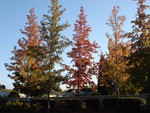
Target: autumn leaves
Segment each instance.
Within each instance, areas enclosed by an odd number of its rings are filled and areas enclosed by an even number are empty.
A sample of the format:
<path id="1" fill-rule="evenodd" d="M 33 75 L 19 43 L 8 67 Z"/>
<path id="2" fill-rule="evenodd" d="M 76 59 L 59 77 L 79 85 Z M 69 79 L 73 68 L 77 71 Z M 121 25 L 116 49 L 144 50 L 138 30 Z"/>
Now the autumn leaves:
<path id="1" fill-rule="evenodd" d="M 86 17 L 84 13 L 84 9 L 82 6 L 80 9 L 80 13 L 74 25 L 74 32 L 73 36 L 72 41 L 65 37 L 61 35 L 61 32 L 65 30 L 69 25 L 68 23 L 60 24 L 62 14 L 65 10 L 60 10 L 61 6 L 59 6 L 57 0 L 51 0 L 51 5 L 48 14 L 44 15 L 40 25 L 37 24 L 36 17 L 34 13 L 34 9 L 30 9 L 30 15 L 27 16 L 28 20 L 25 27 L 21 32 L 27 38 L 22 38 L 18 40 L 18 46 L 15 46 L 13 52 L 13 57 L 11 58 L 12 62 L 6 65 L 7 70 L 11 71 L 13 75 L 9 75 L 10 78 L 15 80 L 14 87 L 19 90 L 30 95 L 37 96 L 47 93 L 48 95 L 53 90 L 60 90 L 60 84 L 62 81 L 70 87 L 70 88 L 79 89 L 79 90 L 86 86 L 90 87 L 95 88 L 101 86 L 112 87 L 113 84 L 115 84 L 115 88 L 122 94 L 130 94 L 129 90 L 125 92 L 123 89 L 127 88 L 127 84 L 132 84 L 132 86 L 138 88 L 137 86 L 144 88 L 145 86 L 132 81 L 135 80 L 139 77 L 143 78 L 148 77 L 149 61 L 149 48 L 150 38 L 149 23 L 150 19 L 149 15 L 144 12 L 148 7 L 144 4 L 146 0 L 138 0 L 138 5 L 137 16 L 133 24 L 133 30 L 131 33 L 127 33 L 121 28 L 124 24 L 126 17 L 124 16 L 119 16 L 119 7 L 114 7 L 110 16 L 107 25 L 111 28 L 113 33 L 111 35 L 107 33 L 106 36 L 108 39 L 108 53 L 100 55 L 100 62 L 94 62 L 93 54 L 98 53 L 98 50 L 100 47 L 97 42 L 90 42 L 89 32 L 91 32 L 91 27 L 87 23 Z M 62 54 L 67 46 L 71 46 L 71 51 L 67 53 L 67 56 L 71 58 L 72 65 L 61 64 L 63 59 Z M 97 77 L 99 82 L 98 86 L 92 80 L 93 75 Z M 69 72 L 69 76 L 63 77 L 62 72 L 66 70 Z M 137 67 L 145 70 L 145 74 L 141 74 L 137 68 Z M 61 69 L 57 69 L 56 65 L 60 65 L 63 67 Z M 109 94 L 117 94 L 116 90 Z M 139 89 L 133 92 L 138 93 Z M 136 57 L 135 53 L 140 54 Z M 141 60 L 139 63 L 138 56 Z M 145 80 L 146 79 L 142 79 L 144 83 Z M 32 93 L 34 92 L 41 92 L 39 93 Z M 132 89 L 128 87 L 128 89 Z"/>

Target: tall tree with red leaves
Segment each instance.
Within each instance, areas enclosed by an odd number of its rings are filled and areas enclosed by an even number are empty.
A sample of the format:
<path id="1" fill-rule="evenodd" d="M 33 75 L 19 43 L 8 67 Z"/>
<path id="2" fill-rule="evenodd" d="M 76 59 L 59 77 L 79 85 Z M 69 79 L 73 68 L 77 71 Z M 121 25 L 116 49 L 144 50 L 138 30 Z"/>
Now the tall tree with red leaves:
<path id="1" fill-rule="evenodd" d="M 94 53 L 96 53 L 98 52 L 97 49 L 100 48 L 96 42 L 91 43 L 89 39 L 89 33 L 91 30 L 91 26 L 90 28 L 88 24 L 87 26 L 86 14 L 85 16 L 83 7 L 81 7 L 80 10 L 79 18 L 76 22 L 74 26 L 74 30 L 75 34 L 73 34 L 73 42 L 72 46 L 73 46 L 71 51 L 67 53 L 68 57 L 72 58 L 71 63 L 72 61 L 73 65 L 72 67 L 66 65 L 66 69 L 70 72 L 71 76 L 69 76 L 66 82 L 71 88 L 72 85 L 74 90 L 76 88 L 81 91 L 82 87 L 89 85 L 94 85 L 94 82 L 92 81 L 93 63 L 95 62 L 91 61 L 95 58 L 91 55 Z"/>

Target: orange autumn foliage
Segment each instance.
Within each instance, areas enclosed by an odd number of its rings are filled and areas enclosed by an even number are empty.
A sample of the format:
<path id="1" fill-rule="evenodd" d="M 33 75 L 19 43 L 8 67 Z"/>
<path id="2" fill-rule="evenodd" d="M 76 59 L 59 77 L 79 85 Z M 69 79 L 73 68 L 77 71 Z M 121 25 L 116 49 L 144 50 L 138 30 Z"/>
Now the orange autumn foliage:
<path id="1" fill-rule="evenodd" d="M 8 75 L 10 78 L 15 80 L 14 87 L 18 89 L 25 89 L 30 87 L 30 91 L 40 87 L 37 85 L 39 84 L 38 81 L 39 81 L 41 77 L 40 78 L 39 72 L 42 67 L 40 65 L 42 59 L 39 54 L 41 54 L 42 53 L 41 44 L 43 40 L 40 39 L 40 32 L 38 24 L 37 26 L 36 18 L 34 13 L 34 9 L 32 8 L 30 11 L 30 15 L 27 15 L 28 21 L 26 24 L 27 26 L 24 27 L 24 30 L 21 29 L 21 33 L 25 35 L 26 35 L 27 38 L 24 38 L 24 37 L 18 40 L 17 44 L 19 45 L 17 46 L 15 46 L 13 52 L 12 50 L 13 56 L 14 57 L 11 57 L 12 62 L 10 63 L 6 63 L 5 65 L 8 71 L 12 72 L 12 75 Z M 25 93 L 27 93 L 26 91 Z"/>
<path id="2" fill-rule="evenodd" d="M 92 68 L 94 63 L 92 60 L 94 59 L 93 54 L 98 52 L 97 49 L 101 47 L 95 42 L 91 43 L 89 39 L 89 32 L 91 31 L 91 27 L 88 26 L 90 25 L 87 25 L 86 15 L 84 14 L 84 10 L 82 6 L 80 10 L 79 18 L 80 19 L 76 20 L 76 24 L 74 26 L 74 30 L 75 34 L 73 35 L 73 39 L 72 50 L 66 55 L 72 59 L 71 62 L 73 63 L 72 67 L 67 65 L 65 65 L 67 71 L 71 72 L 70 73 L 66 82 L 71 88 L 72 85 L 74 89 L 77 88 L 80 90 L 81 89 L 85 86 L 90 85 L 94 87 L 95 85 L 93 81 L 92 80 L 92 73 L 93 68 Z"/>

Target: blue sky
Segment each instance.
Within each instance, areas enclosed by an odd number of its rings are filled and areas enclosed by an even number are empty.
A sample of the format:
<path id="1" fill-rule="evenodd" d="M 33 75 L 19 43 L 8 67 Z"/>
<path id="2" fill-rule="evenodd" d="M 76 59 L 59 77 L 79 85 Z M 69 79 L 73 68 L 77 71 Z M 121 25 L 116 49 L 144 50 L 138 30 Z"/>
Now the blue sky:
<path id="1" fill-rule="evenodd" d="M 107 39 L 105 35 L 106 32 L 110 33 L 110 28 L 105 24 L 110 15 L 111 11 L 114 6 L 119 5 L 120 7 L 120 15 L 124 15 L 127 17 L 127 21 L 125 23 L 124 30 L 128 32 L 129 31 L 131 30 L 131 21 L 135 19 L 134 18 L 136 13 L 136 3 L 131 0 L 59 0 L 59 4 L 63 6 L 66 10 L 63 15 L 61 23 L 62 22 L 68 21 L 71 26 L 65 31 L 61 33 L 66 36 L 70 39 L 72 39 L 73 30 L 75 21 L 78 17 L 79 11 L 81 6 L 83 6 L 85 10 L 85 14 L 88 15 L 87 18 L 88 24 L 92 27 L 92 31 L 90 34 L 90 40 L 93 41 L 97 41 L 101 47 L 102 52 L 107 52 Z M 4 63 L 9 63 L 12 56 L 11 52 L 13 49 L 14 45 L 18 45 L 17 44 L 18 39 L 23 37 L 25 36 L 20 33 L 20 29 L 23 29 L 27 21 L 27 17 L 26 16 L 31 8 L 35 8 L 35 13 L 38 18 L 37 21 L 39 21 L 43 18 L 43 14 L 47 14 L 48 8 L 50 4 L 50 0 L 0 0 L 0 84 L 4 84 L 9 89 L 13 88 L 12 84 L 13 80 L 12 80 L 6 76 L 10 73 L 5 69 Z M 63 56 L 67 65 L 70 61 L 65 54 Z M 98 55 L 95 55 L 96 60 L 98 60 Z M 69 51 L 70 48 L 66 49 Z"/>

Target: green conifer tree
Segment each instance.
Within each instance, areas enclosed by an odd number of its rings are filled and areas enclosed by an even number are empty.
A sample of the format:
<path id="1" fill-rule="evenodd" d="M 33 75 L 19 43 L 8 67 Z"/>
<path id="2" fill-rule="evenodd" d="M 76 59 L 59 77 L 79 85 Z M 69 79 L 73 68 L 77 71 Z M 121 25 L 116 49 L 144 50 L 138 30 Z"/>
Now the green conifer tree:
<path id="1" fill-rule="evenodd" d="M 64 36 L 61 35 L 61 32 L 66 29 L 70 25 L 66 22 L 67 23 L 63 24 L 60 23 L 61 19 L 61 15 L 64 13 L 65 9 L 61 10 L 60 8 L 63 6 L 59 5 L 58 4 L 58 0 L 51 0 L 51 5 L 49 8 L 48 15 L 44 15 L 44 17 L 41 23 L 42 27 L 42 31 L 43 35 L 42 37 L 45 41 L 45 53 L 44 64 L 45 68 L 44 68 L 46 83 L 47 81 L 47 85 L 48 103 L 48 109 L 50 109 L 50 104 L 49 97 L 50 93 L 54 88 L 55 90 L 55 86 L 58 86 L 62 79 L 60 78 L 62 78 L 61 73 L 65 70 L 61 69 L 57 69 L 59 68 L 55 66 L 58 65 L 59 65 L 63 59 L 62 58 L 61 54 L 63 53 L 65 48 L 70 45 L 70 41 Z"/>

